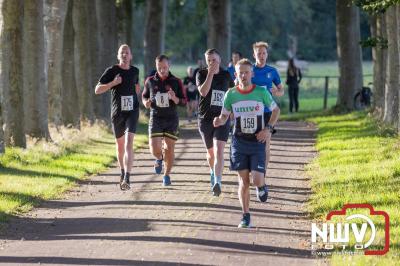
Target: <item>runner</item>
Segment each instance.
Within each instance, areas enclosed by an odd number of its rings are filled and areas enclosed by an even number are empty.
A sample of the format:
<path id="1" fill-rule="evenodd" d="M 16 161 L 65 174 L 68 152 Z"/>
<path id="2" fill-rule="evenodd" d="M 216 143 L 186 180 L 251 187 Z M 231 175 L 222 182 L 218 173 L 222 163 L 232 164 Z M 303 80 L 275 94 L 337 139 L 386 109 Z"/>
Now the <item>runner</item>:
<path id="1" fill-rule="evenodd" d="M 264 42 L 257 42 L 253 44 L 253 55 L 256 61 L 253 67 L 254 75 L 252 79 L 252 83 L 263 87 L 269 91 L 273 96 L 283 96 L 284 92 L 283 88 L 278 71 L 274 67 L 267 65 L 268 51 L 268 43 Z M 270 136 L 266 141 L 266 170 L 270 159 Z M 267 121 L 271 115 L 271 110 L 266 109 L 267 113 Z M 279 107 L 278 109 L 279 113 L 280 111 Z M 275 130 L 272 131 L 275 133 Z"/>
<path id="2" fill-rule="evenodd" d="M 207 159 L 210 170 L 210 180 L 213 193 L 214 196 L 219 196 L 221 192 L 222 186 L 221 182 L 224 163 L 224 148 L 229 135 L 230 124 L 227 121 L 223 126 L 216 128 L 213 125 L 213 119 L 219 115 L 222 108 L 224 95 L 228 88 L 233 86 L 233 82 L 228 72 L 220 67 L 221 58 L 219 52 L 215 49 L 210 49 L 205 52 L 205 57 L 208 68 L 200 70 L 197 74 L 196 79 L 196 83 L 200 94 L 198 122 L 200 134 L 207 150 Z"/>
<path id="3" fill-rule="evenodd" d="M 228 66 L 227 71 L 230 73 L 232 80 L 235 80 L 235 66 L 237 62 L 241 59 L 242 59 L 242 54 L 240 52 L 236 51 L 234 51 L 233 53 L 232 51 L 231 61 Z"/>
<path id="4" fill-rule="evenodd" d="M 193 75 L 193 68 L 189 66 L 187 69 L 187 77 L 185 77 L 183 82 L 188 102 L 187 103 L 187 113 L 188 121 L 191 122 L 191 119 L 195 118 L 197 116 L 197 112 L 198 102 L 199 93 L 196 86 L 195 78 Z"/>
<path id="5" fill-rule="evenodd" d="M 250 173 L 257 192 L 257 197 L 260 202 L 265 202 L 268 196 L 268 192 L 264 177 L 265 173 L 265 142 L 270 136 L 279 114 L 276 104 L 269 93 L 264 88 L 252 84 L 251 79 L 253 74 L 252 67 L 252 63 L 247 59 L 241 59 L 235 67 L 239 85 L 229 90 L 225 95 L 223 108 L 220 116 L 215 118 L 213 122 L 214 126 L 218 127 L 225 124 L 232 112 L 235 118 L 234 133 L 232 139 L 230 159 L 230 166 L 231 170 L 238 171 L 239 183 L 238 194 L 243 213 L 243 217 L 238 227 L 245 228 L 251 227 L 249 207 L 250 201 Z M 272 111 L 269 123 L 264 115 L 265 107 Z"/>
<path id="6" fill-rule="evenodd" d="M 124 44 L 119 47 L 118 54 L 119 64 L 108 67 L 100 78 L 95 90 L 95 94 L 101 94 L 110 90 L 112 98 L 111 115 L 112 126 L 116 142 L 118 163 L 121 171 L 120 180 L 120 190 L 126 190 L 130 189 L 130 175 L 133 162 L 133 142 L 139 115 L 139 104 L 137 95 L 140 91 L 140 87 L 138 83 L 139 71 L 136 67 L 130 65 L 132 59 L 132 55 L 128 45 Z"/>
<path id="7" fill-rule="evenodd" d="M 163 161 L 165 158 L 165 166 L 163 180 L 163 186 L 171 185 L 170 173 L 174 162 L 174 153 L 175 143 L 178 138 L 178 134 L 179 120 L 176 108 L 177 104 L 185 106 L 186 102 L 183 90 L 183 86 L 181 80 L 172 75 L 169 70 L 169 58 L 165 55 L 160 55 L 155 58 L 157 73 L 153 76 L 148 78 L 145 82 L 145 86 L 142 95 L 142 101 L 145 107 L 150 110 L 149 131 L 150 138 L 149 143 L 151 153 L 156 159 L 154 166 L 154 170 L 156 174 L 161 174 L 163 167 Z"/>

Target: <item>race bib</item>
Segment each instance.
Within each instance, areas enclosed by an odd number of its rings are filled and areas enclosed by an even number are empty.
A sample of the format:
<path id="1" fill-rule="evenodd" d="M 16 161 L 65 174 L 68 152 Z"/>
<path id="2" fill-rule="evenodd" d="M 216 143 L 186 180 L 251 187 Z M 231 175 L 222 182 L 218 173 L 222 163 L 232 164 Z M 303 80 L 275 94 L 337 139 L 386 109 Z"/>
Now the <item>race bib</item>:
<path id="1" fill-rule="evenodd" d="M 257 116 L 255 115 L 249 115 L 245 116 L 241 116 L 240 118 L 241 124 L 241 132 L 244 133 L 249 134 L 253 134 L 256 132 L 257 128 Z"/>
<path id="2" fill-rule="evenodd" d="M 130 96 L 121 96 L 121 111 L 129 111 L 133 110 L 133 97 L 132 95 Z"/>
<path id="3" fill-rule="evenodd" d="M 197 89 L 196 85 L 195 85 L 191 83 L 189 83 L 188 87 L 188 91 L 192 93 L 196 91 Z"/>
<path id="4" fill-rule="evenodd" d="M 169 107 L 169 98 L 168 93 L 163 93 L 157 92 L 155 99 L 156 99 L 156 105 L 159 107 L 164 108 Z"/>
<path id="5" fill-rule="evenodd" d="M 212 93 L 211 101 L 211 105 L 220 106 L 222 107 L 223 105 L 223 101 L 225 92 L 223 91 L 217 90 L 213 90 Z"/>

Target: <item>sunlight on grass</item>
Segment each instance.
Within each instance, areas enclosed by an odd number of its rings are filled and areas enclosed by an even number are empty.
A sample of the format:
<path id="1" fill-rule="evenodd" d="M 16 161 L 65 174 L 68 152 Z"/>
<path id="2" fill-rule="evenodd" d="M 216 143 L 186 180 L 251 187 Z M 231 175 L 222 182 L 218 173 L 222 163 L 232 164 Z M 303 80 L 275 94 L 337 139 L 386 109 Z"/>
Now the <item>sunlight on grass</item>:
<path id="1" fill-rule="evenodd" d="M 400 213 L 399 209 L 400 203 L 400 139 L 396 136 L 382 134 L 388 131 L 382 128 L 370 117 L 365 113 L 356 112 L 344 115 L 319 116 L 306 119 L 315 123 L 319 127 L 316 147 L 319 153 L 317 158 L 307 166 L 307 172 L 312 178 L 312 188 L 313 192 L 309 205 L 310 212 L 315 219 L 323 219 L 331 210 L 340 210 L 345 203 L 370 203 L 377 210 L 384 210 L 389 214 L 391 222 L 390 235 L 391 245 L 389 253 L 384 256 L 355 256 L 333 255 L 332 260 L 332 265 L 396 265 L 400 248 Z M 378 237 L 383 238 L 382 232 L 378 232 Z"/>
<path id="2" fill-rule="evenodd" d="M 58 198 L 78 181 L 84 179 L 89 175 L 98 173 L 104 170 L 116 161 L 115 148 L 115 141 L 111 132 L 104 125 L 96 124 L 91 126 L 87 125 L 82 126 L 81 130 L 62 128 L 52 134 L 53 142 L 38 142 L 34 140 L 29 140 L 27 149 L 13 148 L 7 148 L 5 154 L 0 157 L 0 222 L 4 222 L 12 215 L 29 210 L 43 200 Z M 137 133 L 135 137 L 135 149 L 146 146 L 148 141 L 147 132 L 146 118 L 141 117 Z"/>

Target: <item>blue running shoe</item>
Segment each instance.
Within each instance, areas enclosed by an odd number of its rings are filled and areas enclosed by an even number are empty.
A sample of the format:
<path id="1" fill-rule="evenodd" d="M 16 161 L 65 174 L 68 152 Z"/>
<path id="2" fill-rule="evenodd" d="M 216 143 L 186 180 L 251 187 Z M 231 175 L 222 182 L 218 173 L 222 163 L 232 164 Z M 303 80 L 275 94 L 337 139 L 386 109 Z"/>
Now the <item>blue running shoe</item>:
<path id="1" fill-rule="evenodd" d="M 238 224 L 238 228 L 251 228 L 250 217 L 250 213 L 244 213 L 241 221 L 239 225 Z"/>
<path id="2" fill-rule="evenodd" d="M 171 185 L 171 181 L 169 176 L 168 175 L 164 175 L 166 176 L 163 176 L 163 186 L 167 186 Z"/>
<path id="3" fill-rule="evenodd" d="M 163 166 L 163 159 L 158 160 L 157 158 L 155 161 L 154 168 L 154 170 L 156 174 L 161 174 Z"/>
<path id="4" fill-rule="evenodd" d="M 266 202 L 268 197 L 268 192 L 267 185 L 263 185 L 265 186 L 259 187 L 256 188 L 257 196 L 258 200 L 261 202 Z"/>

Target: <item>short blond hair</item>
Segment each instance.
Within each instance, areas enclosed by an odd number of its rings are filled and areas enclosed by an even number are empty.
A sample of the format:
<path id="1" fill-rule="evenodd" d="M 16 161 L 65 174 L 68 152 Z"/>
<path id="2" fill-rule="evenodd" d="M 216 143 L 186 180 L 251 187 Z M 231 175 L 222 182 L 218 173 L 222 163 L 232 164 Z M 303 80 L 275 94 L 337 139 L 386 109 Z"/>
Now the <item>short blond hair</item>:
<path id="1" fill-rule="evenodd" d="M 236 63 L 235 67 L 243 65 L 247 65 L 251 67 L 253 66 L 252 62 L 248 59 L 247 58 L 243 58 L 241 59 Z"/>
<path id="2" fill-rule="evenodd" d="M 259 42 L 255 42 L 253 45 L 253 51 L 258 48 L 263 47 L 268 50 L 269 46 L 270 45 L 266 42 L 262 41 L 257 41 Z"/>

